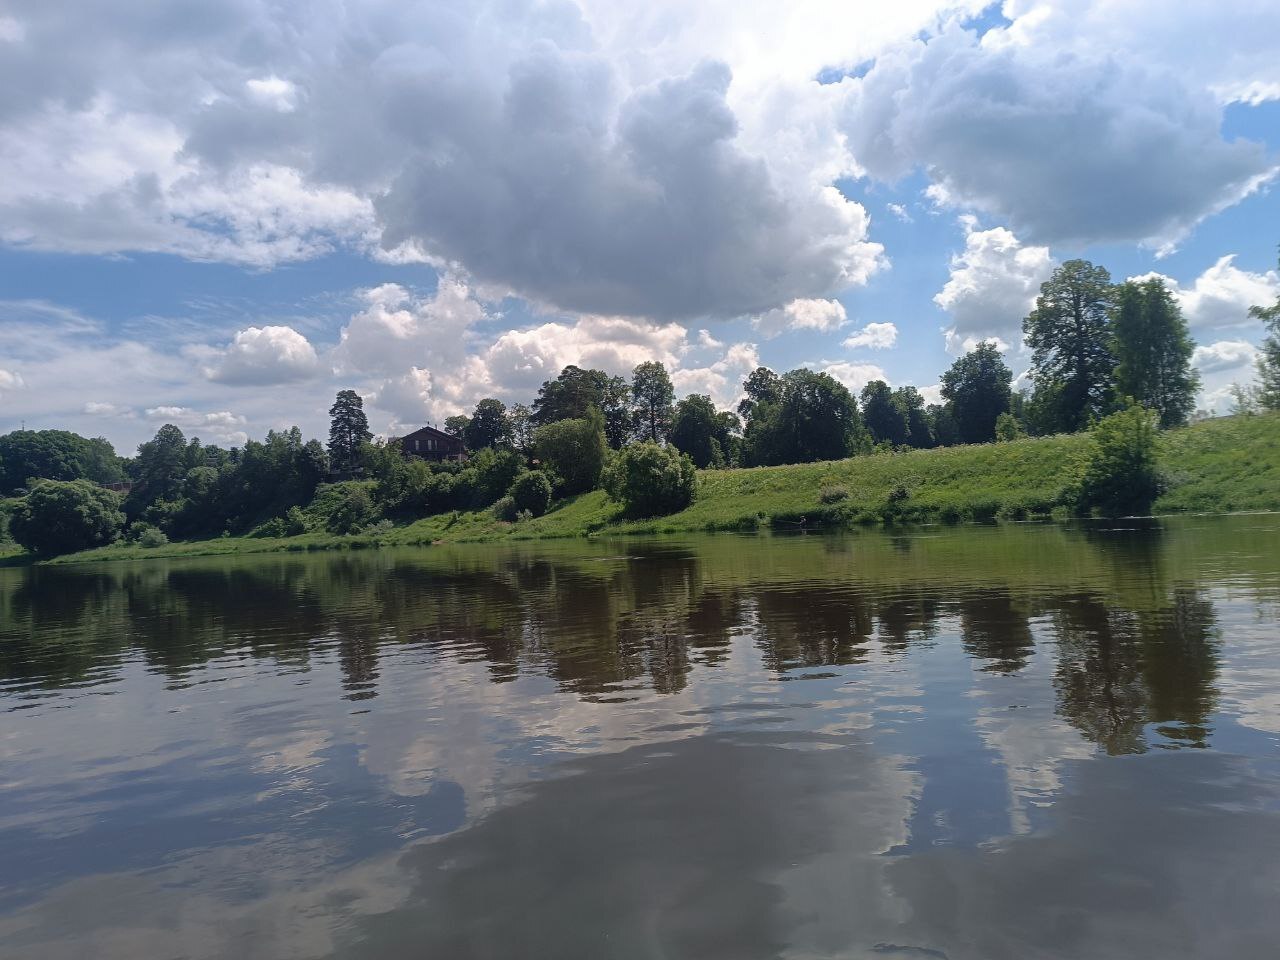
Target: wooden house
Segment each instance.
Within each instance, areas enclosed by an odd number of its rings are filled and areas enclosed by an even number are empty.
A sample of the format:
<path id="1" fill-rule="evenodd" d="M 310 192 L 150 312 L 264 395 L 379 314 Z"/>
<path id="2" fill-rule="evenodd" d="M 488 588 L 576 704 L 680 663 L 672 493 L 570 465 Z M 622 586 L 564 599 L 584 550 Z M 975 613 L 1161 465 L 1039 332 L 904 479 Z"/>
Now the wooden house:
<path id="1" fill-rule="evenodd" d="M 461 461 L 466 459 L 466 450 L 462 440 L 455 436 L 430 426 L 425 426 L 395 441 L 405 455 L 436 462 L 452 460 Z"/>

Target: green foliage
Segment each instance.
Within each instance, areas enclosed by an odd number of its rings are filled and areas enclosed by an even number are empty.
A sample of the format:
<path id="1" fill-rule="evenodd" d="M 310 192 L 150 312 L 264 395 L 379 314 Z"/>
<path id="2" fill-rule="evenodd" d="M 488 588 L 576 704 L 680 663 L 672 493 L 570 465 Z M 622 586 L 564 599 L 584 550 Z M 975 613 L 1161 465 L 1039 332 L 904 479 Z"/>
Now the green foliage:
<path id="1" fill-rule="evenodd" d="M 1115 361 L 1111 352 L 1111 310 L 1115 294 L 1108 270 L 1084 260 L 1068 260 L 1055 270 L 1041 286 L 1034 310 L 1022 321 L 1026 342 L 1033 349 L 1032 378 L 1042 399 L 1038 413 L 1040 429 L 1045 434 L 1081 430 L 1110 405 L 1112 377 Z"/>
<path id="2" fill-rule="evenodd" d="M 512 501 L 514 510 L 518 512 L 527 512 L 534 517 L 542 516 L 549 508 L 552 495 L 552 485 L 545 473 L 540 470 L 532 470 L 518 476 L 510 487 L 509 496 Z"/>
<path id="3" fill-rule="evenodd" d="M 11 535 L 19 544 L 38 555 L 56 555 L 83 550 L 110 543 L 119 537 L 125 521 L 118 495 L 86 480 L 60 481 L 42 480 L 35 484 L 14 509 L 10 522 Z"/>
<path id="4" fill-rule="evenodd" d="M 669 440 L 676 448 L 690 456 L 696 466 L 702 469 L 723 467 L 731 464 L 736 457 L 741 426 L 738 417 L 731 413 L 718 411 L 709 396 L 693 394 L 683 399 L 676 405 Z"/>
<path id="5" fill-rule="evenodd" d="M 1147 514 L 1166 486 L 1157 462 L 1157 418 L 1153 412 L 1136 405 L 1130 406 L 1099 421 L 1089 433 L 1090 449 L 1080 486 L 1079 505 L 1084 510 L 1096 509 L 1107 516 Z"/>
<path id="6" fill-rule="evenodd" d="M 854 397 L 845 387 L 829 375 L 802 368 L 788 372 L 781 378 L 781 399 L 775 404 L 762 400 L 754 405 L 744 439 L 744 459 L 750 464 L 767 465 L 843 459 L 867 444 Z"/>
<path id="7" fill-rule="evenodd" d="M 478 402 L 472 415 L 467 421 L 461 432 L 461 436 L 467 448 L 473 452 L 489 448 L 510 446 L 512 430 L 505 405 L 499 400 L 487 398 Z"/>
<path id="8" fill-rule="evenodd" d="M 995 439 L 999 442 L 1008 442 L 1023 438 L 1026 434 L 1018 420 L 1011 412 L 1001 413 L 997 418 L 995 426 Z"/>
<path id="9" fill-rule="evenodd" d="M 592 407 L 585 418 L 563 420 L 542 426 L 535 431 L 533 443 L 535 455 L 540 464 L 556 478 L 557 493 L 562 496 L 580 493 L 596 488 L 599 484 L 608 449 L 605 439 L 603 421 L 600 413 Z"/>
<path id="10" fill-rule="evenodd" d="M 1174 297 L 1160 277 L 1141 282 L 1126 282 L 1119 287 L 1114 312 L 1112 350 L 1116 357 L 1115 390 L 1118 396 L 1127 397 L 1156 412 L 1162 428 L 1185 424 L 1192 411 L 1200 380 L 1190 364 L 1194 348 L 1184 317 Z"/>
<path id="11" fill-rule="evenodd" d="M 509 490 L 516 479 L 525 469 L 523 457 L 511 450 L 496 450 L 490 448 L 482 450 L 469 461 L 468 468 L 474 471 L 474 492 L 471 504 L 465 504 L 477 508 L 487 506 L 495 502 Z M 459 476 L 466 473 L 465 469 Z"/>
<path id="12" fill-rule="evenodd" d="M 618 449 L 626 442 L 631 432 L 632 420 L 632 399 L 630 386 L 621 377 L 612 377 L 600 370 L 583 370 L 573 364 L 564 368 L 557 378 L 543 383 L 532 405 L 530 419 L 533 427 L 540 427 L 564 420 L 585 420 L 590 410 L 595 407 L 602 419 L 604 435 L 610 448 Z"/>
<path id="13" fill-rule="evenodd" d="M 1261 410 L 1280 410 L 1280 296 L 1271 306 L 1253 305 L 1249 312 L 1250 317 L 1262 321 L 1270 334 L 1262 342 L 1256 364 L 1258 383 L 1252 390 L 1252 394 Z"/>
<path id="14" fill-rule="evenodd" d="M 611 498 L 621 503 L 629 515 L 646 517 L 674 513 L 687 507 L 695 498 L 697 486 L 696 470 L 691 459 L 677 450 L 646 441 L 625 448 L 611 459 L 604 477 L 605 488 Z"/>
<path id="15" fill-rule="evenodd" d="M 926 409 L 935 445 L 943 447 L 958 445 L 963 442 L 958 424 L 955 418 L 953 410 L 950 405 L 931 404 Z"/>
<path id="16" fill-rule="evenodd" d="M 492 512 L 497 519 L 507 522 L 516 522 L 519 512 L 512 496 L 505 496 L 496 501 L 492 506 Z"/>
<path id="17" fill-rule="evenodd" d="M 329 413 L 331 420 L 328 449 L 329 457 L 334 469 L 345 472 L 353 470 L 359 466 L 359 454 L 362 446 L 372 440 L 367 417 L 363 410 L 362 398 L 353 390 L 343 390 L 338 393 Z"/>
<path id="18" fill-rule="evenodd" d="M 749 423 L 753 418 L 757 407 L 761 405 L 774 406 L 781 402 L 783 389 L 781 377 L 767 367 L 757 367 L 745 380 L 743 386 L 745 396 L 738 406 L 738 414 Z"/>
<path id="19" fill-rule="evenodd" d="M 631 389 L 634 409 L 636 437 L 656 443 L 664 442 L 670 433 L 673 414 L 674 390 L 669 376 L 663 364 L 656 361 L 645 361 L 634 368 Z"/>
<path id="20" fill-rule="evenodd" d="M 157 548 L 165 545 L 169 543 L 169 538 L 163 531 L 155 527 L 149 526 L 140 534 L 137 541 L 139 545 L 145 548 Z"/>
<path id="21" fill-rule="evenodd" d="M 905 419 L 907 428 L 906 443 L 915 449 L 929 449 L 936 445 L 932 420 L 926 410 L 924 398 L 914 386 L 904 386 L 893 391 L 893 402 Z"/>
<path id="22" fill-rule="evenodd" d="M 124 479 L 121 459 L 117 457 L 110 443 L 101 438 L 90 439 L 63 430 L 19 430 L 0 437 L 0 494 L 9 493 L 26 486 L 29 480 L 38 479 L 65 480 L 87 479 L 102 484 L 116 483 Z"/>
<path id="23" fill-rule="evenodd" d="M 376 519 L 378 513 L 372 494 L 374 483 L 367 481 L 348 481 L 325 485 L 319 488 L 315 499 L 305 512 L 316 517 L 330 533 L 344 535 L 358 532 Z"/>
<path id="24" fill-rule="evenodd" d="M 983 443 L 993 441 L 997 417 L 1010 409 L 1012 373 L 1004 362 L 996 345 L 989 341 L 985 341 L 957 360 L 941 378 L 942 396 L 947 400 L 956 424 L 960 438 L 965 443 Z"/>
<path id="25" fill-rule="evenodd" d="M 849 498 L 850 494 L 847 487 L 839 485 L 825 485 L 820 488 L 818 497 L 820 504 L 829 505 L 845 501 Z"/>
<path id="26" fill-rule="evenodd" d="M 893 392 L 884 380 L 872 380 L 861 390 L 862 419 L 874 442 L 896 446 L 905 445 L 910 434 L 906 413 L 895 401 Z"/>

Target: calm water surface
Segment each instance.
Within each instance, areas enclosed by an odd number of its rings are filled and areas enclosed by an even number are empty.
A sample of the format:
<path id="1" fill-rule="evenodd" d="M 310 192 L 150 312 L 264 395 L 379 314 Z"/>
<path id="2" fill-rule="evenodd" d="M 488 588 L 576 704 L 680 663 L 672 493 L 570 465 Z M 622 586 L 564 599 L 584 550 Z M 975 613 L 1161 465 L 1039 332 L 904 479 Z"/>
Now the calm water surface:
<path id="1" fill-rule="evenodd" d="M 1280 516 L 1245 516 L 1114 531 L 1031 526 L 923 530 L 904 536 L 705 537 L 680 541 L 576 543 L 0 569 L 0 956 L 28 958 L 768 958 L 1160 958 L 1276 958 L 1280 947 Z"/>

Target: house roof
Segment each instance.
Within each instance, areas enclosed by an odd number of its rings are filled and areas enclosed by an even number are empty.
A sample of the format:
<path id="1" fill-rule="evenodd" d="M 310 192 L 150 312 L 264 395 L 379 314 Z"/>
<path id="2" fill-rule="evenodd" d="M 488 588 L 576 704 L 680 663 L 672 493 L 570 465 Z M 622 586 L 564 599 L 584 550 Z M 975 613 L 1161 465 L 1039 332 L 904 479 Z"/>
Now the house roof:
<path id="1" fill-rule="evenodd" d="M 398 438 L 401 442 L 413 438 L 421 439 L 430 438 L 442 439 L 449 442 L 457 444 L 460 446 L 464 443 L 459 437 L 431 426 L 424 426 L 403 436 L 404 437 Z"/>

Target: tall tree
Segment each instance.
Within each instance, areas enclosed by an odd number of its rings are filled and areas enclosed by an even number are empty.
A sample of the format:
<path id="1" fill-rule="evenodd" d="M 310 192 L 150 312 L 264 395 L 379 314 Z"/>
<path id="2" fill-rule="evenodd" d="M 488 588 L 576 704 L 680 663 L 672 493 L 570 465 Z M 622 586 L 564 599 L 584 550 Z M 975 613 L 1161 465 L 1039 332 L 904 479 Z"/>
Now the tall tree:
<path id="1" fill-rule="evenodd" d="M 994 440 L 996 419 L 1010 408 L 1012 373 L 1004 362 L 996 345 L 989 341 L 985 341 L 957 360 L 942 377 L 942 396 L 949 403 L 963 443 L 982 443 Z"/>
<path id="2" fill-rule="evenodd" d="M 862 420 L 876 443 L 888 443 L 895 446 L 906 444 L 909 434 L 909 430 L 906 415 L 894 401 L 893 391 L 884 380 L 873 380 L 866 384 L 861 392 Z"/>
<path id="3" fill-rule="evenodd" d="M 718 411 L 709 396 L 693 394 L 676 403 L 669 440 L 678 450 L 689 455 L 696 466 L 703 469 L 728 465 L 733 461 L 740 428 L 739 418 L 732 413 Z"/>
<path id="4" fill-rule="evenodd" d="M 121 481 L 124 477 L 121 461 L 108 441 L 102 438 L 88 439 L 71 432 L 60 430 L 18 430 L 0 437 L 0 494 L 24 486 L 28 480 L 35 478 L 69 481 L 82 478 L 105 484 Z"/>
<path id="5" fill-rule="evenodd" d="M 782 378 L 769 368 L 761 366 L 748 375 L 743 385 L 744 399 L 739 402 L 737 412 L 745 421 L 751 421 L 755 408 L 761 404 L 776 404 L 781 400 L 782 390 Z"/>
<path id="6" fill-rule="evenodd" d="M 963 442 L 953 409 L 950 404 L 932 404 L 927 407 L 925 412 L 929 419 L 931 431 L 934 439 L 935 445 L 943 447 L 956 445 Z"/>
<path id="7" fill-rule="evenodd" d="M 1128 397 L 1157 413 L 1162 428 L 1183 424 L 1193 410 L 1200 379 L 1190 363 L 1194 348 L 1185 319 L 1176 301 L 1161 278 L 1153 278 L 1142 282 L 1129 281 L 1120 286 L 1113 312 L 1113 352 L 1116 356 L 1115 387 L 1119 396 Z"/>
<path id="8" fill-rule="evenodd" d="M 1261 345 L 1257 361 L 1258 385 L 1254 393 L 1259 405 L 1268 410 L 1280 410 L 1280 296 L 1275 303 L 1267 308 L 1257 304 L 1249 309 L 1250 316 L 1263 322 L 1269 333 Z"/>
<path id="9" fill-rule="evenodd" d="M 358 465 L 361 446 L 372 440 L 372 434 L 369 430 L 367 417 L 363 410 L 362 398 L 353 390 L 344 390 L 339 392 L 329 412 L 331 419 L 328 449 L 332 466 L 337 470 L 344 471 L 353 469 Z"/>
<path id="10" fill-rule="evenodd" d="M 635 408 L 637 436 L 658 443 L 665 442 L 670 431 L 673 413 L 674 391 L 670 378 L 663 364 L 656 361 L 646 361 L 636 366 L 633 371 L 631 391 Z"/>
<path id="11" fill-rule="evenodd" d="M 140 445 L 133 466 L 138 485 L 130 496 L 130 513 L 138 504 L 145 505 L 160 500 L 171 500 L 178 496 L 188 471 L 188 445 L 182 431 L 174 424 L 165 424 L 158 430 L 153 439 Z"/>
<path id="12" fill-rule="evenodd" d="M 1033 349 L 1032 376 L 1037 389 L 1053 397 L 1050 432 L 1076 431 L 1085 428 L 1092 419 L 1102 415 L 1109 405 L 1115 360 L 1111 352 L 1110 314 L 1115 292 L 1108 270 L 1080 259 L 1064 262 L 1041 286 L 1035 307 L 1022 323 L 1027 344 Z"/>
<path id="13" fill-rule="evenodd" d="M 487 448 L 500 448 L 509 447 L 511 442 L 511 425 L 507 415 L 507 408 L 501 401 L 491 398 L 486 398 L 479 401 L 462 434 L 466 446 L 471 450 L 476 451 Z"/>
<path id="14" fill-rule="evenodd" d="M 532 406 L 531 422 L 536 427 L 567 419 L 584 419 L 592 407 L 600 411 L 604 421 L 605 436 L 610 446 L 618 450 L 626 441 L 631 427 L 631 389 L 621 377 L 612 377 L 603 371 L 569 365 L 554 379 L 543 383 Z"/>
<path id="15" fill-rule="evenodd" d="M 465 434 L 471 419 L 461 414 L 446 417 L 444 421 L 444 431 L 449 434 L 465 441 Z"/>
<path id="16" fill-rule="evenodd" d="M 508 420 L 511 430 L 511 442 L 514 449 L 527 455 L 531 448 L 534 425 L 532 421 L 532 410 L 525 404 L 514 404 L 507 410 Z"/>
<path id="17" fill-rule="evenodd" d="M 794 463 L 841 459 L 850 456 L 866 439 L 855 398 L 846 387 L 827 374 L 801 368 L 789 372 L 782 377 L 780 397 L 776 403 L 760 401 L 752 409 L 744 440 L 744 456 L 752 465 Z"/>
<path id="18" fill-rule="evenodd" d="M 893 391 L 893 401 L 906 419 L 908 433 L 907 442 L 912 448 L 925 449 L 932 448 L 935 444 L 933 425 L 925 407 L 925 400 L 915 386 L 904 386 Z"/>

